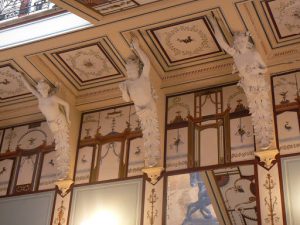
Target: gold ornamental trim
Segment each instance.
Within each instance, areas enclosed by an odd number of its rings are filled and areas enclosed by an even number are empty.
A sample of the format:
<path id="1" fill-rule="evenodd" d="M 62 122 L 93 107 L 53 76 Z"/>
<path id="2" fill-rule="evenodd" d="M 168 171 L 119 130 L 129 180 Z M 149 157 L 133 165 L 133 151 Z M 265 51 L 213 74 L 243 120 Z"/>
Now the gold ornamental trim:
<path id="1" fill-rule="evenodd" d="M 142 169 L 142 172 L 145 173 L 150 180 L 150 182 L 153 186 L 154 185 L 158 182 L 158 180 L 161 174 L 164 169 L 163 167 L 149 167 L 151 168 L 146 168 Z"/>
<path id="2" fill-rule="evenodd" d="M 279 153 L 278 149 L 273 149 L 269 150 L 262 150 L 255 152 L 254 151 L 255 156 L 257 156 L 260 160 L 260 162 L 264 163 L 264 164 L 267 169 L 270 169 L 272 167 L 274 159 L 275 161 L 276 159 L 276 155 L 279 154 Z"/>

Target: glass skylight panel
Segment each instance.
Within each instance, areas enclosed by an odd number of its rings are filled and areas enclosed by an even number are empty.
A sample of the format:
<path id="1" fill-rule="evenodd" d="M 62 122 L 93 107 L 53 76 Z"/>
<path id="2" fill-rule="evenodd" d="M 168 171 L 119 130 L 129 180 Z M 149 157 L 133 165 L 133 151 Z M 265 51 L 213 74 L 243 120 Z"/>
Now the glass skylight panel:
<path id="1" fill-rule="evenodd" d="M 61 14 L 53 16 L 16 26 L 0 30 L 0 49 L 7 48 L 27 43 L 46 38 L 58 35 L 80 29 L 90 26 L 92 25 L 89 22 L 71 13 L 61 13 Z"/>
<path id="2" fill-rule="evenodd" d="M 56 6 L 48 0 L 0 0 L 0 23 L 6 22 L 10 20 L 22 18 L 25 16 L 31 15 L 37 13 L 55 8 Z"/>

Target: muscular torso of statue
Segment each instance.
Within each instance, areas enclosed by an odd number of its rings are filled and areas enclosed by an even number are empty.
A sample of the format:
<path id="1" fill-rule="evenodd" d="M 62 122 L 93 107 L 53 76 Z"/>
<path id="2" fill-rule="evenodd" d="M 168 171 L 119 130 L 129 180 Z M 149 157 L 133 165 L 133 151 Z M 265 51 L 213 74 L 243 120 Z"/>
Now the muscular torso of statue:
<path id="1" fill-rule="evenodd" d="M 58 117 L 61 112 L 59 108 L 59 104 L 52 99 L 52 96 L 49 97 L 41 99 L 39 99 L 39 104 L 38 106 L 41 111 L 45 116 L 47 119 L 47 121 L 54 121 Z"/>
<path id="2" fill-rule="evenodd" d="M 150 105 L 153 100 L 150 82 L 149 82 L 148 78 L 144 77 L 145 76 L 141 76 L 137 79 L 133 80 L 127 80 L 126 83 L 131 100 L 136 104 L 134 105 L 142 109 Z"/>

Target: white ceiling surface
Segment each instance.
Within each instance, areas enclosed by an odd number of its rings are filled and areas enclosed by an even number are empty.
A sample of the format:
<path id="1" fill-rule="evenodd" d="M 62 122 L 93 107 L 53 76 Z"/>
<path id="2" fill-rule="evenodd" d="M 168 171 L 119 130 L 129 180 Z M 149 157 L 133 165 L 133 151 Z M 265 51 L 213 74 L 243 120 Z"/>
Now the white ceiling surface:
<path id="1" fill-rule="evenodd" d="M 65 8 L 78 16 L 73 16 L 77 22 L 69 21 L 63 18 L 63 23 L 56 21 L 54 26 L 42 25 L 45 31 L 57 30 L 63 25 L 70 29 L 81 29 L 66 34 L 62 34 L 1 50 L 0 55 L 0 126 L 35 119 L 42 117 L 38 110 L 36 100 L 31 94 L 27 93 L 15 78 L 14 69 L 25 72 L 33 83 L 41 79 L 46 79 L 53 83 L 60 83 L 60 96 L 68 101 L 80 111 L 85 111 L 114 104 L 122 104 L 121 95 L 117 84 L 126 78 L 125 66 L 125 59 L 131 52 L 129 45 L 131 32 L 136 34 L 142 47 L 149 57 L 152 65 L 151 76 L 155 86 L 162 95 L 207 86 L 234 81 L 238 79 L 237 75 L 231 73 L 233 63 L 232 58 L 219 48 L 213 36 L 207 17 L 213 14 L 220 18 L 219 26 L 228 42 L 232 43 L 232 32 L 250 30 L 256 46 L 269 67 L 270 73 L 293 69 L 300 68 L 300 30 L 299 1 L 289 0 L 260 1 L 256 0 L 239 1 L 231 0 L 161 0 L 159 1 L 148 1 L 134 7 L 130 7 L 108 14 L 102 14 L 104 6 L 96 7 L 97 11 L 80 4 L 75 4 L 71 7 Z M 21 27 L 28 30 L 10 34 L 5 32 L 14 32 L 14 28 L 0 30 L 0 46 L 16 43 L 16 37 L 23 41 L 28 38 L 38 39 L 42 35 L 38 27 L 28 32 L 30 24 L 26 24 Z M 118 6 L 106 4 L 104 12 L 108 12 L 110 8 L 115 10 Z M 74 14 L 58 14 L 54 18 L 62 17 Z M 50 21 L 47 17 L 44 22 Z M 61 1 L 56 0 L 56 5 Z"/>

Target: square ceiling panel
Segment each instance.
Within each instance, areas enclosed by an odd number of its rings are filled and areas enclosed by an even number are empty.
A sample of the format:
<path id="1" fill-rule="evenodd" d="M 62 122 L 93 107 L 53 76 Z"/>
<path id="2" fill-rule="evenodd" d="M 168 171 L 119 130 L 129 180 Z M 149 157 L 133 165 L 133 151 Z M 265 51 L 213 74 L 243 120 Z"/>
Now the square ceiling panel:
<path id="1" fill-rule="evenodd" d="M 280 38 L 284 38 L 289 37 L 300 34 L 300 1 L 294 0 L 270 0 L 265 2 L 266 6 L 267 12 L 268 13 L 277 33 Z"/>
<path id="2" fill-rule="evenodd" d="M 126 1 L 122 0 L 119 0 L 115 1 L 110 1 L 105 4 L 102 4 L 94 8 L 102 15 L 105 15 L 114 13 L 122 11 L 126 9 L 127 9 L 139 6 L 135 1 L 127 0 Z"/>
<path id="3" fill-rule="evenodd" d="M 209 62 L 221 60 L 231 57 L 221 49 L 214 36 L 210 22 L 208 18 L 212 16 L 212 14 L 218 15 L 222 23 L 218 24 L 220 29 L 222 32 L 225 40 L 230 43 L 232 37 L 232 33 L 225 18 L 224 17 L 220 8 L 213 8 L 213 9 L 195 13 L 182 17 L 176 17 L 175 14 L 173 19 L 167 20 L 157 23 L 151 24 L 131 30 L 122 31 L 121 33 L 129 45 L 131 41 L 131 33 L 139 34 L 140 38 L 144 40 L 144 44 L 148 45 L 143 47 L 150 58 L 154 56 L 158 65 L 160 66 L 164 73 L 178 70 L 189 67 L 198 66 L 200 67 Z M 152 56 L 148 53 L 146 47 L 152 54 Z"/>
<path id="4" fill-rule="evenodd" d="M 120 81 L 124 79 L 124 64 L 123 59 L 113 47 L 109 40 L 104 37 L 99 40 L 92 40 L 85 43 L 79 43 L 75 45 L 67 46 L 58 50 L 53 50 L 47 54 L 49 58 L 71 83 L 79 90 L 81 90 L 113 83 Z"/>
<path id="5" fill-rule="evenodd" d="M 18 99 L 23 99 L 27 97 L 32 96 L 31 95 L 21 80 L 17 75 L 16 73 L 16 69 L 10 64 L 5 64 L 0 66 L 0 102 L 3 103 L 17 100 Z"/>
<path id="6" fill-rule="evenodd" d="M 74 74 L 78 80 L 83 83 L 94 80 L 105 78 L 112 76 L 118 75 L 120 74 L 116 67 L 113 64 L 113 63 L 100 46 L 96 44 L 93 45 L 73 50 L 60 53 L 58 55 L 65 64 Z"/>
<path id="7" fill-rule="evenodd" d="M 102 15 L 106 15 L 123 11 L 127 9 L 138 7 L 142 5 L 158 1 L 160 0 L 76 0 L 79 2 L 90 7 L 92 7 L 96 10 Z"/>
<path id="8" fill-rule="evenodd" d="M 188 59 L 205 56 L 207 55 L 216 53 L 221 51 L 212 34 L 208 27 L 207 21 L 203 18 L 200 18 L 189 21 L 185 21 L 181 23 L 168 25 L 169 26 L 160 27 L 150 30 L 159 45 L 161 53 L 165 55 L 169 63 L 172 63 L 182 61 Z"/>

